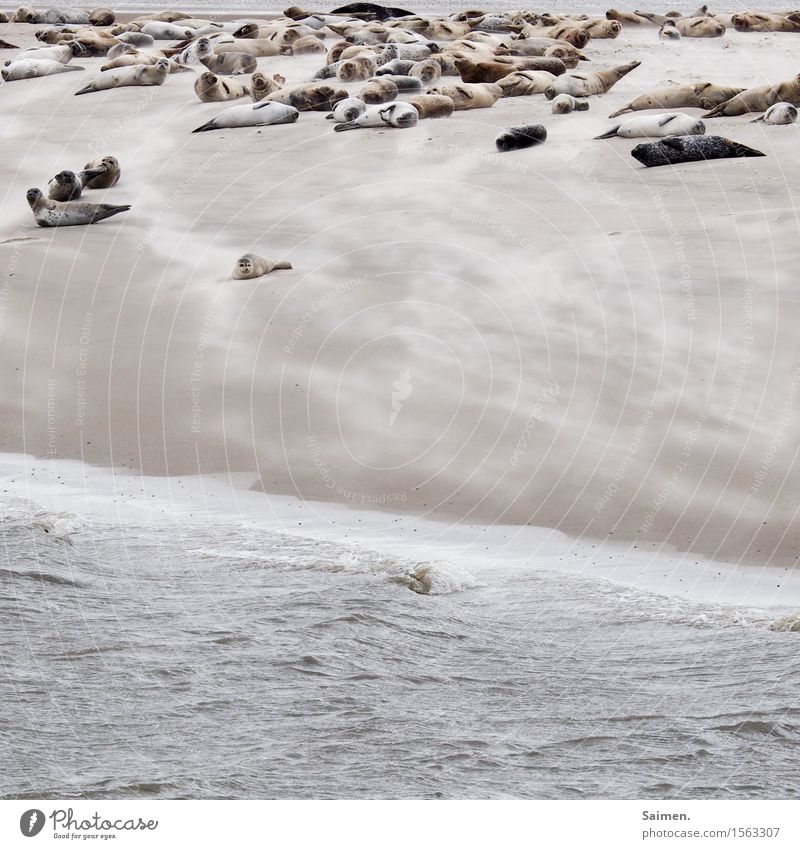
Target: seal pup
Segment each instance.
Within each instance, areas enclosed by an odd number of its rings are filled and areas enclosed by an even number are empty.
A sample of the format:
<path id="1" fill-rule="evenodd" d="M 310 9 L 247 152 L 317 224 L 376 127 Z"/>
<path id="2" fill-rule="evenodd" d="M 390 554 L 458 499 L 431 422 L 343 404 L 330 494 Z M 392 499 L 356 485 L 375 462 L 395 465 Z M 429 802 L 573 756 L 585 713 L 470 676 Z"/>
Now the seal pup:
<path id="1" fill-rule="evenodd" d="M 292 269 L 291 263 L 284 261 L 277 261 L 269 260 L 255 254 L 249 253 L 242 256 L 237 260 L 232 273 L 233 279 L 253 279 L 270 273 L 276 270 L 287 270 Z"/>
<path id="2" fill-rule="evenodd" d="M 161 58 L 153 65 L 137 65 L 100 72 L 87 86 L 76 92 L 76 96 L 99 91 L 128 86 L 161 86 L 169 75 L 170 67 L 169 59 Z"/>
<path id="3" fill-rule="evenodd" d="M 338 102 L 331 113 L 325 117 L 328 119 L 333 120 L 337 123 L 343 123 L 355 120 L 360 115 L 366 110 L 367 105 L 362 99 L 350 97 Z"/>
<path id="4" fill-rule="evenodd" d="M 250 95 L 248 87 L 239 82 L 232 79 L 221 79 L 207 70 L 196 78 L 194 85 L 195 92 L 200 102 L 222 102 L 241 98 Z"/>
<path id="5" fill-rule="evenodd" d="M 797 121 L 798 114 L 798 110 L 796 106 L 790 103 L 784 102 L 779 102 L 770 107 L 763 115 L 750 123 L 764 122 L 773 125 L 784 125 L 793 123 Z"/>
<path id="6" fill-rule="evenodd" d="M 25 80 L 58 74 L 66 72 L 85 71 L 84 67 L 67 64 L 51 59 L 39 59 L 23 58 L 8 62 L 0 71 L 0 74 L 6 82 Z"/>
<path id="7" fill-rule="evenodd" d="M 94 189 L 107 189 L 117 184 L 121 175 L 121 169 L 118 161 L 114 156 L 107 155 L 87 163 L 79 175 L 83 188 Z"/>
<path id="8" fill-rule="evenodd" d="M 130 205 L 93 204 L 79 201 L 61 202 L 47 199 L 38 188 L 32 188 L 27 191 L 26 197 L 37 224 L 43 227 L 71 226 L 92 224 L 122 212 L 130 210 Z"/>
<path id="9" fill-rule="evenodd" d="M 410 96 L 407 102 L 413 105 L 417 110 L 420 119 L 439 118 L 450 117 L 456 108 L 452 98 L 443 95 L 429 94 L 430 93 Z"/>
<path id="10" fill-rule="evenodd" d="M 411 103 L 397 102 L 368 107 L 364 112 L 355 119 L 345 123 L 338 124 L 333 128 L 337 132 L 354 129 L 379 127 L 410 128 L 417 124 L 420 115 Z"/>
<path id="11" fill-rule="evenodd" d="M 652 90 L 638 97 L 620 109 L 610 114 L 609 119 L 629 112 L 653 109 L 700 108 L 708 110 L 731 99 L 746 89 L 720 86 L 710 82 L 700 82 L 700 83 L 671 86 Z"/>
<path id="12" fill-rule="evenodd" d="M 680 136 L 703 135 L 706 130 L 704 122 L 684 113 L 673 113 L 664 115 L 639 116 L 622 121 L 603 134 L 594 137 L 597 139 L 606 139 L 614 137 L 629 138 L 639 138 L 644 137 L 655 138 L 671 136 Z"/>
<path id="13" fill-rule="evenodd" d="M 280 103 L 263 100 L 253 104 L 243 104 L 230 107 L 211 120 L 191 132 L 195 133 L 221 129 L 265 126 L 267 125 L 292 123 L 296 121 L 299 115 L 298 110 L 291 106 Z"/>
<path id="14" fill-rule="evenodd" d="M 707 118 L 722 116 L 730 117 L 753 112 L 764 112 L 771 106 L 779 102 L 788 102 L 794 105 L 800 105 L 800 75 L 773 85 L 768 84 L 747 89 L 715 107 L 702 117 Z"/>
<path id="15" fill-rule="evenodd" d="M 212 53 L 200 56 L 199 61 L 210 71 L 218 75 L 237 75 L 254 73 L 257 69 L 257 59 L 252 54 L 236 52 Z"/>
<path id="16" fill-rule="evenodd" d="M 578 97 L 585 97 L 607 92 L 623 77 L 641 65 L 641 61 L 633 61 L 626 64 L 601 71 L 595 71 L 584 73 L 571 72 L 557 77 L 555 81 L 545 92 L 546 99 L 551 100 L 556 96 L 563 93 Z"/>
<path id="17" fill-rule="evenodd" d="M 369 105 L 385 103 L 393 101 L 397 98 L 399 91 L 398 86 L 390 79 L 386 77 L 377 77 L 368 81 L 358 94 L 359 98 Z"/>
<path id="18" fill-rule="evenodd" d="M 589 103 L 588 99 L 578 99 L 570 95 L 564 94 L 559 94 L 551 102 L 551 110 L 553 114 L 566 114 L 575 111 L 584 111 L 589 109 Z"/>
<path id="19" fill-rule="evenodd" d="M 547 137 L 547 132 L 544 126 L 540 124 L 532 124 L 507 128 L 498 135 L 494 142 L 499 151 L 504 152 L 530 147 L 544 142 Z"/>
<path id="20" fill-rule="evenodd" d="M 409 60 L 394 59 L 389 62 L 384 64 L 377 68 L 375 76 L 379 76 L 389 74 L 408 75 L 411 69 L 420 63 Z"/>
<path id="21" fill-rule="evenodd" d="M 490 83 L 477 83 L 471 84 L 462 83 L 453 85 L 441 85 L 429 88 L 428 94 L 436 94 L 449 97 L 453 100 L 455 111 L 461 111 L 482 108 L 488 108 L 494 105 L 502 96 L 503 92 L 498 84 Z"/>
<path id="22" fill-rule="evenodd" d="M 764 153 L 719 136 L 678 136 L 638 145 L 630 152 L 632 156 L 647 167 L 654 167 L 728 158 L 761 157 Z"/>

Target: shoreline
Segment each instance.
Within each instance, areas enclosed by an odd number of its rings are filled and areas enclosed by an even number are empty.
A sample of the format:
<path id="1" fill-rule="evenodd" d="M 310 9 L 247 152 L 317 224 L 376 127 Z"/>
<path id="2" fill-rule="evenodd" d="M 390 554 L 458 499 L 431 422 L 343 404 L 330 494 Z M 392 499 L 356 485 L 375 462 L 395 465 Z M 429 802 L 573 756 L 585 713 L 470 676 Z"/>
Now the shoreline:
<path id="1" fill-rule="evenodd" d="M 479 587 L 490 589 L 508 575 L 532 572 L 551 572 L 587 580 L 609 582 L 667 600 L 674 599 L 709 609 L 719 608 L 743 623 L 800 618 L 800 570 L 727 564 L 703 559 L 699 554 L 673 551 L 663 546 L 651 550 L 609 541 L 578 540 L 548 528 L 494 525 L 487 527 L 375 510 L 357 510 L 340 503 L 316 502 L 254 492 L 247 488 L 248 476 L 145 477 L 123 470 L 94 467 L 68 460 L 40 460 L 31 456 L 4 454 L 0 486 L 0 498 L 26 501 L 56 516 L 58 522 L 78 520 L 116 525 L 145 525 L 165 528 L 208 524 L 243 527 L 339 544 L 364 554 L 371 552 L 414 563 L 445 562 L 475 577 Z"/>

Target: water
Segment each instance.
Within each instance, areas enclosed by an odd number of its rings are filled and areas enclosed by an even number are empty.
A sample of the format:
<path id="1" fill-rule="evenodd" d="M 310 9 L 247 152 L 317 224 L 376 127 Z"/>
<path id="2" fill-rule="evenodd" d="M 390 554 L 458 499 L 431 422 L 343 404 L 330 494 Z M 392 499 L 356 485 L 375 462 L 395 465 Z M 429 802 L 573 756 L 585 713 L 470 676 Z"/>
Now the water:
<path id="1" fill-rule="evenodd" d="M 495 567 L 473 574 L 455 564 L 436 564 L 428 595 L 410 591 L 408 575 L 416 566 L 407 560 L 227 522 L 88 522 L 14 498 L 3 503 L 0 633 L 4 711 L 0 797 L 283 798 L 287 797 L 792 798 L 800 795 L 796 766 L 800 736 L 800 665 L 797 622 L 766 611 L 694 604 L 576 575 Z"/>

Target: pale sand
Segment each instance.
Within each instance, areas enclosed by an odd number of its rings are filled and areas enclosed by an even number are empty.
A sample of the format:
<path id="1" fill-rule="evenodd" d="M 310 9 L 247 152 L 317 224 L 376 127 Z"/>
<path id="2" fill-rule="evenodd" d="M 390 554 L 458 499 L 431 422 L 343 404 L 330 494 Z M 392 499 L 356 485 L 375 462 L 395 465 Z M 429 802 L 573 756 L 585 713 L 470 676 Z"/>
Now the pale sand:
<path id="1" fill-rule="evenodd" d="M 140 469 L 149 476 L 236 472 L 238 482 L 280 493 L 481 523 L 534 524 L 582 535 L 673 546 L 735 561 L 794 563 L 797 546 L 799 360 L 796 287 L 797 216 L 791 188 L 798 175 L 798 127 L 764 127 L 745 117 L 708 121 L 708 130 L 764 150 L 766 158 L 647 170 L 628 156 L 636 141 L 593 141 L 615 109 L 657 83 L 705 80 L 745 86 L 792 77 L 799 38 L 790 34 L 727 34 L 723 39 L 661 44 L 653 28 L 628 28 L 618 40 L 590 42 L 589 54 L 598 66 L 640 59 L 644 63 L 583 113 L 552 117 L 545 97 L 517 98 L 407 130 L 335 133 L 321 113 L 304 114 L 295 125 L 192 135 L 191 131 L 226 107 L 196 101 L 191 74 L 172 76 L 163 87 L 71 96 L 105 60 L 80 60 L 88 72 L 2 85 L 1 348 L 0 449 Z M 25 190 L 104 152 L 117 156 L 124 167 L 119 186 L 87 198 L 133 204 L 133 211 L 90 228 L 37 229 L 24 199 Z M 543 120 L 550 134 L 545 146 L 496 155 L 493 140 L 499 128 L 533 120 Z M 237 255 L 249 251 L 290 260 L 296 269 L 251 282 L 227 280 Z M 259 68 L 300 82 L 323 63 L 316 57 L 260 59 Z M 410 393 L 392 422 L 392 384 L 410 370 Z M 2 25 L 0 38 L 33 45 L 33 27 Z"/>

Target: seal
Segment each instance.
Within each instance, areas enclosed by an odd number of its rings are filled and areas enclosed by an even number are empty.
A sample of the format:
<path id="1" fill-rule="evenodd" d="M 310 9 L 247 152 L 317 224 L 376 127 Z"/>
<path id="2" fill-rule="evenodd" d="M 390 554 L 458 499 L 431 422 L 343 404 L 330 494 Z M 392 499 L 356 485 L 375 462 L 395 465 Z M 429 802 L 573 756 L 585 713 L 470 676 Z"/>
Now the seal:
<path id="1" fill-rule="evenodd" d="M 731 23 L 736 30 L 742 32 L 797 32 L 800 28 L 800 16 L 796 11 L 789 14 L 775 14 L 756 12 L 741 12 L 731 15 Z"/>
<path id="2" fill-rule="evenodd" d="M 159 86 L 163 84 L 169 74 L 170 67 L 169 60 L 163 58 L 157 60 L 154 65 L 139 65 L 103 71 L 86 86 L 75 93 L 79 95 L 126 86 Z"/>
<path id="3" fill-rule="evenodd" d="M 632 156 L 647 167 L 655 167 L 701 161 L 731 158 L 754 157 L 765 156 L 762 152 L 719 136 L 679 136 L 637 145 L 631 152 Z"/>
<path id="4" fill-rule="evenodd" d="M 278 44 L 270 39 L 232 39 L 234 40 L 217 43 L 214 48 L 214 52 L 218 55 L 222 55 L 226 53 L 245 53 L 257 58 L 284 55 L 291 55 L 292 47 Z"/>
<path id="5" fill-rule="evenodd" d="M 443 118 L 451 116 L 455 108 L 452 98 L 443 95 L 427 94 L 421 94 L 408 97 L 408 103 L 414 106 L 418 113 L 420 119 L 439 118 Z"/>
<path id="6" fill-rule="evenodd" d="M 553 114 L 566 114 L 575 111 L 584 111 L 589 109 L 589 101 L 586 99 L 577 99 L 570 95 L 562 94 L 556 96 L 551 102 L 551 110 Z"/>
<path id="7" fill-rule="evenodd" d="M 413 60 L 394 59 L 389 62 L 382 65 L 376 71 L 376 76 L 387 75 L 409 75 L 410 70 L 417 65 L 423 63 L 418 63 Z"/>
<path id="8" fill-rule="evenodd" d="M 178 24 L 161 21 L 149 21 L 140 27 L 140 31 L 152 37 L 156 40 L 176 41 L 193 37 L 193 32 L 190 28 L 183 27 Z"/>
<path id="9" fill-rule="evenodd" d="M 477 83 L 473 84 L 462 83 L 453 85 L 440 85 L 429 89 L 427 94 L 436 94 L 449 97 L 453 100 L 455 111 L 461 111 L 480 108 L 488 108 L 492 106 L 503 96 L 503 92 L 499 85 L 491 83 Z"/>
<path id="10" fill-rule="evenodd" d="M 705 118 L 724 116 L 729 117 L 754 112 L 764 112 L 771 106 L 779 102 L 787 102 L 800 107 L 800 74 L 793 78 L 773 85 L 768 84 L 744 90 L 730 99 L 718 105 L 703 116 Z"/>
<path id="11" fill-rule="evenodd" d="M 325 47 L 323 43 L 318 37 L 309 35 L 300 38 L 292 44 L 292 55 L 302 55 L 325 52 Z"/>
<path id="12" fill-rule="evenodd" d="M 798 110 L 796 106 L 790 103 L 784 102 L 780 102 L 773 105 L 760 117 L 750 123 L 763 122 L 774 125 L 781 125 L 790 124 L 796 122 L 798 117 Z"/>
<path id="13" fill-rule="evenodd" d="M 195 129 L 193 133 L 204 132 L 221 129 L 253 127 L 280 124 L 294 123 L 299 115 L 299 111 L 290 105 L 263 100 L 253 104 L 249 103 L 229 107 L 213 119 Z"/>
<path id="14" fill-rule="evenodd" d="M 174 61 L 182 65 L 190 66 L 200 64 L 202 59 L 214 55 L 211 41 L 207 38 L 199 38 L 186 47 L 183 51 L 174 57 Z"/>
<path id="15" fill-rule="evenodd" d="M 417 124 L 419 116 L 415 107 L 408 103 L 396 102 L 387 104 L 368 107 L 362 114 L 352 121 L 335 125 L 334 130 L 338 132 L 362 128 L 386 127 L 403 128 L 409 128 Z"/>
<path id="16" fill-rule="evenodd" d="M 336 77 L 343 82 L 354 82 L 367 80 L 375 74 L 377 67 L 375 60 L 371 58 L 363 57 L 340 61 L 336 69 Z"/>
<path id="17" fill-rule="evenodd" d="M 83 170 L 79 175 L 83 187 L 90 189 L 107 189 L 117 184 L 121 175 L 121 169 L 118 161 L 115 157 L 108 155 L 89 162 L 85 165 Z"/>
<path id="18" fill-rule="evenodd" d="M 524 96 L 543 93 L 556 79 L 555 75 L 545 71 L 514 71 L 496 82 L 502 90 L 504 97 L 511 97 Z"/>
<path id="19" fill-rule="evenodd" d="M 663 23 L 659 31 L 659 40 L 680 40 L 681 36 L 680 32 L 676 26 L 674 20 L 671 19 Z"/>
<path id="20" fill-rule="evenodd" d="M 153 46 L 155 42 L 152 36 L 145 33 L 130 31 L 117 34 L 116 38 L 120 41 L 138 48 L 149 48 Z"/>
<path id="21" fill-rule="evenodd" d="M 66 201 L 75 200 L 80 197 L 82 190 L 82 183 L 78 176 L 72 171 L 61 171 L 48 182 L 48 198 L 55 201 Z"/>
<path id="22" fill-rule="evenodd" d="M 68 72 L 85 71 L 83 67 L 65 64 L 51 59 L 34 59 L 24 58 L 8 62 L 0 72 L 4 81 L 9 82 L 36 78 Z"/>
<path id="23" fill-rule="evenodd" d="M 429 59 L 414 64 L 406 73 L 406 75 L 419 78 L 423 86 L 427 86 L 437 83 L 440 79 L 442 75 L 442 67 L 435 59 Z"/>
<path id="24" fill-rule="evenodd" d="M 390 102 L 395 100 L 398 96 L 399 90 L 396 84 L 389 77 L 377 77 L 368 81 L 358 94 L 358 97 L 367 104 L 372 105 Z"/>
<path id="25" fill-rule="evenodd" d="M 22 53 L 17 59 L 48 59 L 66 64 L 76 57 L 82 55 L 82 49 L 78 43 L 73 41 L 62 44 L 47 47 L 29 48 Z"/>
<path id="26" fill-rule="evenodd" d="M 565 93 L 577 97 L 584 97 L 607 92 L 622 78 L 640 65 L 640 61 L 633 61 L 626 64 L 605 70 L 582 73 L 571 72 L 558 77 L 554 83 L 545 90 L 545 95 L 549 101 L 559 94 Z"/>
<path id="27" fill-rule="evenodd" d="M 334 108 L 332 113 L 326 116 L 327 119 L 333 120 L 337 123 L 343 123 L 355 120 L 360 115 L 366 110 L 367 105 L 362 99 L 349 97 L 338 102 Z"/>
<path id="28" fill-rule="evenodd" d="M 403 75 L 383 75 L 380 79 L 392 82 L 397 87 L 398 91 L 421 91 L 422 87 L 422 82 L 418 77 Z"/>
<path id="29" fill-rule="evenodd" d="M 47 199 L 38 188 L 32 188 L 27 191 L 26 197 L 37 224 L 43 227 L 70 226 L 93 224 L 122 212 L 128 211 L 131 207 L 127 205 L 95 204 L 78 201 L 66 202 L 60 202 Z"/>
<path id="30" fill-rule="evenodd" d="M 260 72 L 253 75 L 250 82 L 250 96 L 254 102 L 260 101 L 269 94 L 282 88 L 285 83 L 285 78 L 277 73 L 270 78 Z"/>
<path id="31" fill-rule="evenodd" d="M 544 142 L 547 137 L 547 132 L 544 126 L 540 124 L 532 124 L 507 128 L 498 135 L 494 142 L 499 151 L 504 152 L 527 148 Z"/>
<path id="32" fill-rule="evenodd" d="M 201 102 L 221 102 L 233 100 L 250 95 L 250 91 L 246 85 L 234 80 L 220 78 L 210 72 L 206 71 L 197 77 L 194 84 L 195 93 Z"/>
<path id="33" fill-rule="evenodd" d="M 228 52 L 229 53 L 212 54 L 199 57 L 201 63 L 210 71 L 218 75 L 237 75 L 254 73 L 258 67 L 256 57 L 248 53 Z"/>
<path id="34" fill-rule="evenodd" d="M 666 87 L 652 90 L 638 97 L 622 108 L 609 115 L 610 119 L 629 112 L 654 109 L 700 108 L 708 110 L 731 99 L 746 89 L 720 86 L 710 82 L 697 83 Z"/>
<path id="35" fill-rule="evenodd" d="M 669 113 L 660 115 L 644 116 L 639 116 L 622 121 L 603 134 L 594 137 L 597 139 L 605 139 L 614 137 L 629 138 L 657 138 L 671 136 L 680 136 L 703 135 L 706 129 L 704 122 L 684 113 Z"/>
<path id="36" fill-rule="evenodd" d="M 331 111 L 338 102 L 348 97 L 348 92 L 342 88 L 338 88 L 322 83 L 308 83 L 287 87 L 283 87 L 265 96 L 261 102 L 274 102 L 289 105 L 300 111 Z"/>
<path id="37" fill-rule="evenodd" d="M 276 270 L 292 269 L 292 265 L 288 262 L 284 261 L 277 261 L 269 260 L 255 254 L 249 253 L 240 257 L 235 264 L 232 274 L 233 279 L 253 279 L 270 273 Z"/>
<path id="38" fill-rule="evenodd" d="M 495 83 L 512 73 L 524 70 L 546 71 L 556 76 L 566 73 L 566 67 L 560 59 L 544 58 L 525 58 L 512 62 L 485 61 L 475 62 L 465 58 L 460 58 L 455 61 L 456 68 L 463 82 L 468 83 Z"/>

